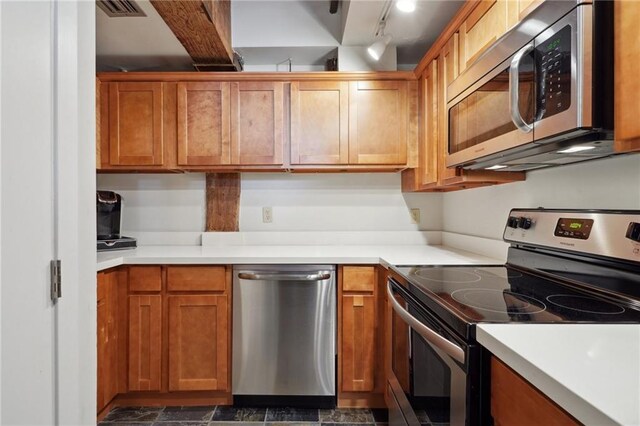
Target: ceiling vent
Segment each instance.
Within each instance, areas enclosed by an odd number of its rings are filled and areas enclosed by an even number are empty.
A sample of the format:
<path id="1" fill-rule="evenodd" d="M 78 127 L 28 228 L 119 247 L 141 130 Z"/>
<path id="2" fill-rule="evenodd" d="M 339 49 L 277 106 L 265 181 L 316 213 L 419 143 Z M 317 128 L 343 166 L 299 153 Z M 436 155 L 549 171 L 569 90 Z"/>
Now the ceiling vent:
<path id="1" fill-rule="evenodd" d="M 146 15 L 138 5 L 132 0 L 97 0 L 97 5 L 110 17 L 141 17 Z"/>

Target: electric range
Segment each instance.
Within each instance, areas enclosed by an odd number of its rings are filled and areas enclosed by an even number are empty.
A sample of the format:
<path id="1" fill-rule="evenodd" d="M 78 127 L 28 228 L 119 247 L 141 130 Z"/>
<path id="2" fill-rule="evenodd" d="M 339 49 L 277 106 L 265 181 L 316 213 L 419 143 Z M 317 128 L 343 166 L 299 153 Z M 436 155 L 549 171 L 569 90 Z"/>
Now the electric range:
<path id="1" fill-rule="evenodd" d="M 392 267 L 387 289 L 393 309 L 391 333 L 393 345 L 390 392 L 397 405 L 390 409 L 392 424 L 417 424 L 425 422 L 421 415 L 436 423 L 469 425 L 490 424 L 488 365 L 489 354 L 476 342 L 475 335 L 477 323 L 604 323 L 609 324 L 640 323 L 640 211 L 551 210 L 541 209 L 513 209 L 507 219 L 503 239 L 510 244 L 506 265 L 422 266 L 404 266 Z"/>

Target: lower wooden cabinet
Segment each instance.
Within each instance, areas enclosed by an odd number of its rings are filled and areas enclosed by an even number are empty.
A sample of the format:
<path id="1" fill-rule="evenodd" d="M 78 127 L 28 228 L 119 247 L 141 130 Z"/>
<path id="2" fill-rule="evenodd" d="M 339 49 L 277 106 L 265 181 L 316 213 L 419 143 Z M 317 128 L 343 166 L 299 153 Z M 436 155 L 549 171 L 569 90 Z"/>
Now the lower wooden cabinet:
<path id="1" fill-rule="evenodd" d="M 508 367 L 497 358 L 492 357 L 491 362 L 491 412 L 496 426 L 535 426 L 539 425 L 556 426 L 572 426 L 581 424 L 523 378 Z"/>
<path id="2" fill-rule="evenodd" d="M 168 296 L 169 360 L 169 391 L 198 390 L 228 390 L 229 363 L 228 356 L 229 325 L 228 316 L 228 300 L 226 295 L 199 295 L 190 295 Z"/>
<path id="3" fill-rule="evenodd" d="M 385 299 L 381 296 L 378 270 L 378 266 L 344 266 L 339 268 L 339 278 L 338 351 L 338 405 L 342 407 L 384 407 L 384 385 L 386 381 L 384 363 L 384 322 L 381 317 L 384 313 L 383 305 Z"/>
<path id="4" fill-rule="evenodd" d="M 128 387 L 129 391 L 160 391 L 161 387 L 162 323 L 162 295 L 129 295 L 129 328 Z"/>
<path id="5" fill-rule="evenodd" d="M 371 295 L 342 295 L 342 377 L 341 382 L 343 391 L 347 392 L 351 391 L 370 392 L 374 390 L 375 358 L 375 316 L 376 312 L 375 305 L 375 296 Z"/>
<path id="6" fill-rule="evenodd" d="M 117 294 L 117 277 L 115 272 L 104 272 L 98 274 L 97 281 L 97 401 L 97 412 L 102 411 L 112 400 L 118 392 L 118 359 L 118 341 L 117 318 L 118 305 Z"/>

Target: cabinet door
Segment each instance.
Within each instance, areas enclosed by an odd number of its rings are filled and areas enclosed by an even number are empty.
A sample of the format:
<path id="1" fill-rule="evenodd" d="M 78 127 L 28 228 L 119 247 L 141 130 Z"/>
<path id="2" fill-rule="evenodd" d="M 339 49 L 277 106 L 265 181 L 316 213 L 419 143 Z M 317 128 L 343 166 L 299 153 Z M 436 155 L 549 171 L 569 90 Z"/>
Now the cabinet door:
<path id="1" fill-rule="evenodd" d="M 488 47 L 506 32 L 509 26 L 508 21 L 508 3 L 512 0 L 481 0 L 478 5 L 460 27 L 460 50 L 461 60 L 460 67 L 463 70 L 479 57 Z"/>
<path id="2" fill-rule="evenodd" d="M 109 83 L 109 156 L 111 165 L 163 165 L 163 99 L 162 82 L 152 83 L 124 82 L 126 83 Z"/>
<path id="3" fill-rule="evenodd" d="M 375 362 L 375 295 L 342 295 L 341 374 L 342 392 L 370 392 L 374 390 Z"/>
<path id="4" fill-rule="evenodd" d="M 347 164 L 349 160 L 349 153 L 348 149 L 349 137 L 348 119 L 349 83 L 345 82 L 291 82 L 291 164 Z"/>
<path id="5" fill-rule="evenodd" d="M 177 127 L 178 165 L 187 166 L 225 165 L 231 163 L 229 120 L 230 116 L 229 105 L 229 83 L 223 82 L 182 82 L 177 84 Z"/>
<path id="6" fill-rule="evenodd" d="M 439 180 L 441 183 L 449 179 L 457 176 L 457 172 L 456 168 L 446 168 L 446 156 L 448 155 L 449 135 L 449 126 L 448 111 L 446 107 L 447 101 L 447 88 L 458 76 L 460 72 L 459 41 L 459 37 L 458 33 L 454 33 L 442 50 L 440 57 L 440 67 L 441 73 L 439 85 L 439 112 L 440 125 L 439 128 L 439 166 Z M 464 129 L 458 129 L 460 132 Z"/>
<path id="7" fill-rule="evenodd" d="M 283 160 L 284 121 L 283 82 L 237 82 L 231 84 L 231 163 L 237 165 L 281 165 Z"/>
<path id="8" fill-rule="evenodd" d="M 396 164 L 401 165 L 407 163 L 407 131 L 409 121 L 407 99 L 407 81 L 361 81 L 359 82 L 350 82 L 349 109 L 349 164 Z"/>
<path id="9" fill-rule="evenodd" d="M 509 27 L 514 25 L 521 21 L 530 13 L 540 5 L 545 0 L 516 0 L 508 3 L 509 13 Z"/>
<path id="10" fill-rule="evenodd" d="M 99 412 L 117 395 L 117 377 L 118 371 L 117 362 L 118 337 L 116 320 L 118 307 L 117 302 L 117 278 L 115 272 L 98 273 L 97 292 L 97 381 L 97 411 Z"/>
<path id="11" fill-rule="evenodd" d="M 184 296 L 168 296 L 169 310 L 169 391 L 198 390 L 227 390 L 229 366 L 228 357 L 228 344 L 229 328 L 227 295 L 184 295 Z"/>
<path id="12" fill-rule="evenodd" d="M 640 91 L 640 80 L 638 76 L 638 58 L 640 58 L 640 47 L 638 27 L 640 20 L 640 1 L 615 1 L 614 6 L 614 28 L 615 46 L 614 53 L 615 57 L 614 82 L 615 86 L 614 103 L 614 109 L 615 147 L 617 152 L 640 151 L 640 101 L 637 96 Z"/>
<path id="13" fill-rule="evenodd" d="M 131 295 L 129 301 L 129 391 L 159 391 L 161 384 L 161 353 L 162 349 L 161 340 L 161 307 L 162 303 L 160 295 Z"/>
<path id="14" fill-rule="evenodd" d="M 421 118 L 422 124 L 420 133 L 421 137 L 419 150 L 420 154 L 420 181 L 422 186 L 438 185 L 438 172 L 440 152 L 439 118 L 438 113 L 439 109 L 438 68 L 438 64 L 439 58 L 435 58 L 426 68 L 421 78 Z"/>

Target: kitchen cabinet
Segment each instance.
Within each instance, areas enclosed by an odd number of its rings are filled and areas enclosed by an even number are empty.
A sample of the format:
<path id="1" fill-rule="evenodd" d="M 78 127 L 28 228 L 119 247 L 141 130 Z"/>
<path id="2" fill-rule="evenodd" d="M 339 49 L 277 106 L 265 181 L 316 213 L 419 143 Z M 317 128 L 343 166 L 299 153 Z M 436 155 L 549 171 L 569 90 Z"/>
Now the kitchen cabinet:
<path id="1" fill-rule="evenodd" d="M 461 71 L 465 69 L 472 63 L 493 43 L 506 32 L 509 27 L 516 22 L 509 22 L 508 6 L 511 0 L 481 0 L 469 15 L 459 28 L 460 46 L 460 67 Z"/>
<path id="2" fill-rule="evenodd" d="M 97 412 L 101 411 L 111 402 L 118 392 L 118 333 L 116 317 L 118 312 L 117 285 L 117 275 L 114 271 L 99 273 L 97 277 Z"/>
<path id="3" fill-rule="evenodd" d="M 343 266 L 339 268 L 338 359 L 338 405 L 344 407 L 371 407 L 384 406 L 384 385 L 386 381 L 384 367 L 384 349 L 381 343 L 384 342 L 383 298 L 379 292 L 379 274 L 376 266 Z"/>
<path id="4" fill-rule="evenodd" d="M 224 391 L 228 389 L 229 362 L 228 355 L 229 324 L 228 319 L 228 301 L 226 295 L 168 295 L 169 349 L 169 391 L 218 390 Z"/>
<path id="5" fill-rule="evenodd" d="M 491 357 L 491 412 L 496 426 L 516 426 L 538 425 L 561 426 L 579 425 L 579 422 L 528 382 L 495 357 Z"/>
<path id="6" fill-rule="evenodd" d="M 230 84 L 226 82 L 178 82 L 177 87 L 177 140 L 178 166 L 198 166 L 227 165 L 231 163 L 230 138 Z"/>
<path id="7" fill-rule="evenodd" d="M 291 165 L 318 165 L 347 164 L 349 160 L 349 83 L 345 81 L 293 81 L 291 85 Z"/>
<path id="8" fill-rule="evenodd" d="M 160 294 L 129 295 L 129 321 L 128 328 L 129 334 L 128 349 L 128 391 L 160 391 L 161 387 L 162 326 L 162 298 Z"/>
<path id="9" fill-rule="evenodd" d="M 109 164 L 115 166 L 160 166 L 164 164 L 163 111 L 163 82 L 118 82 L 109 84 Z"/>
<path id="10" fill-rule="evenodd" d="M 407 163 L 407 153 L 409 118 L 407 97 L 408 87 L 407 81 L 355 81 L 350 83 L 349 106 L 349 163 L 375 165 L 394 164 L 401 165 Z"/>
<path id="11" fill-rule="evenodd" d="M 640 151 L 640 106 L 637 94 L 640 93 L 640 79 L 638 79 L 637 62 L 640 55 L 640 45 L 637 25 L 640 20 L 640 2 L 624 0 L 614 2 L 614 41 L 615 45 L 614 54 L 614 103 L 614 110 L 615 148 L 617 152 Z"/>
<path id="12" fill-rule="evenodd" d="M 231 90 L 231 163 L 235 165 L 283 165 L 284 129 L 284 82 L 232 82 Z"/>
<path id="13" fill-rule="evenodd" d="M 541 4 L 545 0 L 516 0 L 508 3 L 509 13 L 509 20 L 510 26 L 517 23 L 521 21 L 530 13 Z"/>
<path id="14" fill-rule="evenodd" d="M 295 74 L 296 79 L 268 73 L 256 73 L 253 80 L 237 74 L 216 73 L 211 75 L 180 73 L 138 73 L 132 75 L 101 73 L 97 82 L 97 100 L 99 107 L 96 115 L 99 125 L 97 154 L 99 171 L 242 171 L 307 170 L 346 171 L 357 170 L 386 171 L 415 166 L 417 143 L 417 85 L 411 72 L 361 74 L 333 73 L 325 79 L 312 79 L 305 73 Z M 127 87 L 141 91 L 149 89 L 151 94 L 133 99 L 138 103 L 147 103 L 141 109 L 131 105 L 133 101 L 109 96 L 112 91 L 120 93 Z M 116 113 L 126 108 L 136 110 L 135 120 L 143 124 L 139 129 Z M 120 145 L 132 152 L 146 152 L 153 148 L 154 157 L 128 154 Z M 105 155 L 117 149 L 122 158 Z M 162 137 L 156 140 L 149 135 Z"/>
<path id="15" fill-rule="evenodd" d="M 435 58 L 427 67 L 421 79 L 421 98 L 420 102 L 421 118 L 419 147 L 420 159 L 419 165 L 420 175 L 420 187 L 427 188 L 437 186 L 440 172 L 441 156 L 439 130 L 439 116 L 438 112 L 439 108 L 438 69 L 439 58 Z"/>

